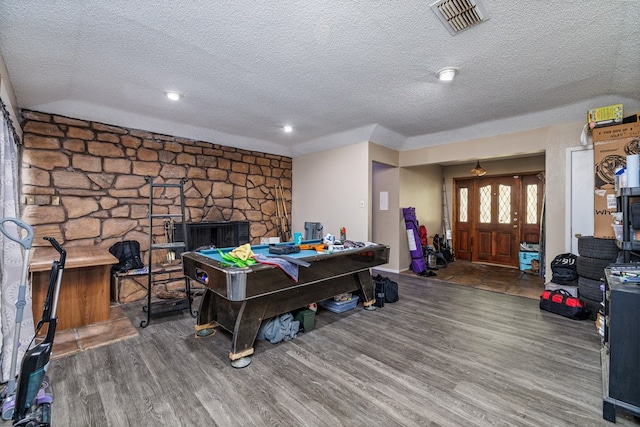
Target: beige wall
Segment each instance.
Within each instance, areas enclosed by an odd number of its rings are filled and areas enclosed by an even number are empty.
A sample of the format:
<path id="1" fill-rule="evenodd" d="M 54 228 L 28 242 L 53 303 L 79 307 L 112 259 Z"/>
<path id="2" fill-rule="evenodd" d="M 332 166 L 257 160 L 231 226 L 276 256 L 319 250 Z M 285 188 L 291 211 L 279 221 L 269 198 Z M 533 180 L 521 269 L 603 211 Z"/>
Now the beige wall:
<path id="1" fill-rule="evenodd" d="M 397 249 L 400 244 L 397 230 L 401 223 L 401 219 L 399 200 L 399 190 L 400 186 L 399 175 L 400 169 L 397 167 L 377 162 L 372 162 L 372 228 L 371 241 L 388 245 L 391 249 L 389 263 L 383 267 L 392 271 L 397 271 L 401 270 L 400 266 L 399 253 Z M 380 210 L 380 193 L 385 191 L 388 195 L 388 210 Z"/>
<path id="2" fill-rule="evenodd" d="M 372 232 L 368 235 L 365 224 L 358 228 L 362 234 L 356 238 L 375 240 L 380 239 L 391 247 L 390 263 L 383 267 L 396 271 L 406 270 L 410 262 L 405 224 L 400 211 L 400 207 L 415 206 L 418 222 L 426 226 L 430 237 L 437 233 L 442 233 L 442 178 L 445 177 L 450 222 L 451 218 L 452 178 L 467 176 L 477 160 L 492 174 L 538 171 L 544 170 L 546 175 L 546 265 L 547 281 L 551 276 L 549 262 L 557 254 L 567 252 L 565 214 L 566 194 L 566 148 L 580 145 L 580 135 L 583 125 L 581 121 L 538 129 L 401 152 L 388 149 L 375 144 L 358 143 L 351 146 L 293 159 L 293 226 L 300 228 L 305 220 L 327 221 L 328 225 L 335 221 L 336 229 L 343 223 L 359 222 L 371 219 Z M 347 166 L 352 170 L 346 185 L 334 178 L 321 182 L 314 178 L 322 173 L 328 165 Z M 340 198 L 347 207 L 339 213 L 325 213 L 326 205 L 323 198 L 337 185 L 342 187 Z M 388 189 L 389 193 L 390 211 L 379 212 L 377 194 Z M 351 206 L 362 200 L 366 201 L 367 213 Z M 363 165 L 359 160 L 368 158 L 370 165 Z M 397 201 L 398 210 L 394 213 L 391 206 Z M 325 227 L 326 232 L 336 233 L 333 229 Z M 361 177 L 353 175 L 358 169 Z M 392 187 L 397 179 L 397 190 Z"/>
<path id="3" fill-rule="evenodd" d="M 453 166 L 447 166 L 444 170 L 451 216 L 451 190 L 452 178 L 456 176 L 465 176 L 479 157 L 483 166 L 491 174 L 544 170 L 546 175 L 546 280 L 551 279 L 550 261 L 557 254 L 571 251 L 566 247 L 565 238 L 567 232 L 565 223 L 566 185 L 566 148 L 580 145 L 580 135 L 584 122 L 573 122 L 534 130 L 438 146 L 408 151 L 400 153 L 400 167 L 441 162 L 453 162 L 468 159 L 469 163 Z M 499 158 L 525 156 L 517 159 L 500 161 Z M 535 152 L 540 155 L 531 157 Z"/>
<path id="4" fill-rule="evenodd" d="M 403 168 L 402 176 L 401 207 L 415 207 L 416 211 L 416 217 L 420 225 L 424 225 L 427 229 L 430 238 L 435 234 L 442 234 L 442 184 L 443 168 L 439 165 L 427 165 L 418 167 Z"/>
<path id="5" fill-rule="evenodd" d="M 438 233 L 441 234 L 442 212 L 442 167 L 438 165 L 425 165 L 417 167 L 401 168 L 400 175 L 400 208 L 414 207 L 418 224 L 426 226 L 429 238 Z M 401 271 L 409 268 L 411 260 L 406 232 L 406 225 L 401 212 L 401 221 L 399 229 L 400 237 L 400 244 L 398 248 L 399 263 Z"/>
<path id="6" fill-rule="evenodd" d="M 551 280 L 550 262 L 557 254 L 571 252 L 570 241 L 566 237 L 570 230 L 566 226 L 565 217 L 568 198 L 566 192 L 567 175 L 566 170 L 566 148 L 581 145 L 579 139 L 584 123 L 580 122 L 574 122 L 548 128 L 545 140 L 547 148 L 545 164 L 546 176 L 546 234 L 546 257 L 545 261 L 547 282 Z"/>
<path id="7" fill-rule="evenodd" d="M 396 232 L 402 223 L 399 200 L 400 194 L 400 180 L 398 162 L 399 152 L 374 143 L 369 143 L 369 153 L 371 165 L 372 199 L 370 229 L 370 240 L 379 243 L 387 244 L 390 248 L 390 262 L 380 268 L 392 271 L 400 271 L 399 253 L 398 248 L 402 246 L 399 240 L 403 237 Z M 380 194 L 383 190 L 388 193 L 388 211 L 380 211 Z M 406 245 L 406 236 L 404 244 Z"/>
<path id="8" fill-rule="evenodd" d="M 459 163 L 466 160 L 475 163 L 477 159 L 496 159 L 508 157 L 514 157 L 545 152 L 546 144 L 547 128 L 543 128 L 510 134 L 481 138 L 453 143 L 400 152 L 400 166 L 404 167 L 438 163 L 448 163 L 452 162 Z"/>
<path id="9" fill-rule="evenodd" d="M 304 221 L 322 222 L 325 234 L 329 233 L 338 236 L 341 227 L 346 227 L 348 240 L 369 241 L 370 206 L 371 185 L 370 181 L 369 142 L 360 142 L 352 145 L 294 158 L 292 166 L 293 185 L 292 190 L 292 230 L 304 233 Z"/>

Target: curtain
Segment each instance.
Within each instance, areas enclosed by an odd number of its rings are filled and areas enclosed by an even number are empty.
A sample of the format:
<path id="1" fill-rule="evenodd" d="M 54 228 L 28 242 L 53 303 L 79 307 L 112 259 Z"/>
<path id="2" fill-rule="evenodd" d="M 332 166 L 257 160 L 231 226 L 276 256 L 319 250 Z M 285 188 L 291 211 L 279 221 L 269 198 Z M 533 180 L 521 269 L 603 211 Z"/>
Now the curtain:
<path id="1" fill-rule="evenodd" d="M 9 381 L 15 327 L 16 305 L 24 260 L 24 248 L 19 244 L 7 238 L 0 232 L 0 327 L 2 342 L 0 353 L 2 364 L 2 382 Z M 18 148 L 19 140 L 4 103 L 0 100 L 0 178 L 0 218 L 19 218 L 19 210 L 18 175 L 19 167 Z M 30 292 L 27 292 L 27 303 L 23 311 L 18 358 L 18 368 L 29 343 L 34 334 L 34 324 L 32 312 Z M 11 222 L 5 222 L 5 230 L 12 235 L 21 238 L 15 225 Z"/>

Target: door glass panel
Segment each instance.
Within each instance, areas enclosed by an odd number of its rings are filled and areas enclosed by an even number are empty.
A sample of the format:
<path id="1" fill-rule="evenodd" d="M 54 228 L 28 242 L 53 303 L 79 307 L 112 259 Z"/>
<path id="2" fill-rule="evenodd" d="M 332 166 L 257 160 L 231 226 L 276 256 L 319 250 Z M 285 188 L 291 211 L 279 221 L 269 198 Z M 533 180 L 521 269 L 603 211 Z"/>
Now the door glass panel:
<path id="1" fill-rule="evenodd" d="M 479 223 L 491 223 L 491 185 L 487 185 L 479 189 L 480 198 L 479 209 Z"/>
<path id="2" fill-rule="evenodd" d="M 537 224 L 538 220 L 537 219 L 538 192 L 538 185 L 534 184 L 528 184 L 526 190 L 526 224 Z"/>
<path id="3" fill-rule="evenodd" d="M 498 223 L 503 224 L 509 224 L 511 221 L 511 186 L 499 184 L 498 201 Z"/>
<path id="4" fill-rule="evenodd" d="M 468 222 L 468 188 L 460 188 L 459 195 L 459 222 Z"/>

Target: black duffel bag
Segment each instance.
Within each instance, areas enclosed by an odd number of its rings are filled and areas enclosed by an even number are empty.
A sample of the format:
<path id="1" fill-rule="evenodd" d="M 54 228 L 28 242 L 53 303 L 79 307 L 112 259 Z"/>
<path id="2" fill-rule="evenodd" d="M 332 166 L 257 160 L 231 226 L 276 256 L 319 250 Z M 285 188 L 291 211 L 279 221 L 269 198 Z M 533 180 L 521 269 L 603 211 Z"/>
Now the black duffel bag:
<path id="1" fill-rule="evenodd" d="M 540 309 L 564 316 L 576 320 L 583 320 L 589 318 L 590 312 L 580 300 L 574 297 L 567 291 L 563 289 L 557 290 L 545 290 L 540 297 Z"/>
<path id="2" fill-rule="evenodd" d="M 398 287 L 398 283 L 392 280 L 387 277 L 384 277 L 379 274 L 373 278 L 375 289 L 376 306 L 383 307 L 385 303 L 393 303 L 399 301 Z"/>

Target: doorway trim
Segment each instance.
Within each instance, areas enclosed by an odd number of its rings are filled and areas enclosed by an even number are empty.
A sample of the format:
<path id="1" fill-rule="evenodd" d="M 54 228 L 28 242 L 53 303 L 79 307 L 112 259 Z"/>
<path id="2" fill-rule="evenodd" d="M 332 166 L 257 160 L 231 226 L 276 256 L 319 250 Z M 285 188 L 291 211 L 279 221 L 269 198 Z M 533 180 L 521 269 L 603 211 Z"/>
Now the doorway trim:
<path id="1" fill-rule="evenodd" d="M 453 177 L 452 206 L 453 246 L 455 253 L 460 255 L 465 254 L 459 259 L 467 259 L 471 262 L 477 262 L 514 267 L 519 266 L 519 260 L 520 242 L 525 241 L 530 241 L 536 237 L 541 242 L 540 227 L 545 188 L 544 181 L 538 182 L 537 199 L 527 199 L 527 186 L 530 186 L 532 177 L 538 178 L 542 171 L 529 171 L 527 172 L 499 174 L 481 178 L 469 177 Z M 497 184 L 504 178 L 512 179 L 515 187 L 511 192 L 511 197 L 516 197 L 517 203 L 510 208 L 508 222 L 504 222 L 498 219 L 498 211 L 492 212 L 490 221 L 493 226 L 485 222 L 480 223 L 479 214 L 479 182 Z M 489 254 L 492 261 L 478 259 L 479 251 L 478 230 L 485 229 L 485 237 L 488 229 L 495 229 L 496 237 L 492 237 L 490 242 L 491 246 Z M 464 188 L 468 188 L 467 197 L 467 222 L 460 222 L 460 190 Z M 527 215 L 527 203 L 536 200 L 536 217 L 537 223 L 526 223 Z M 492 203 L 498 203 L 499 199 L 493 199 L 497 195 L 494 191 Z M 505 238 L 510 234 L 508 249 Z M 511 233 L 505 233 L 507 229 L 512 229 Z M 485 238 L 483 247 L 488 244 Z"/>

